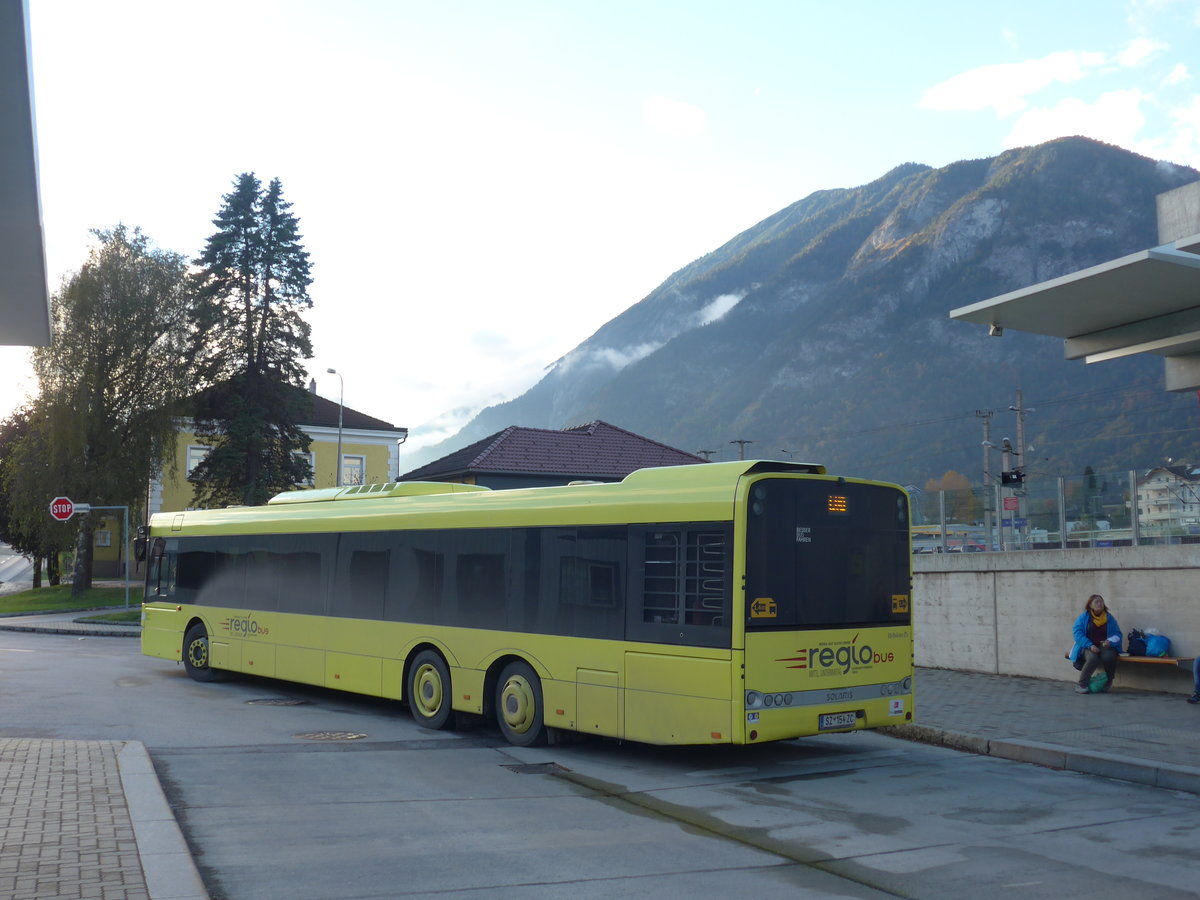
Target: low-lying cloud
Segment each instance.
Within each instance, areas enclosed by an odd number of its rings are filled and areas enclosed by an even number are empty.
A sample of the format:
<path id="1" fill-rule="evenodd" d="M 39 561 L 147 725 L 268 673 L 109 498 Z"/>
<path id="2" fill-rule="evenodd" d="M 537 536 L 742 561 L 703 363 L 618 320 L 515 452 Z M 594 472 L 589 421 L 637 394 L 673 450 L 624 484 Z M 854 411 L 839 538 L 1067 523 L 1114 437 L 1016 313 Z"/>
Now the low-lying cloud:
<path id="1" fill-rule="evenodd" d="M 725 294 L 716 297 L 698 313 L 695 327 L 706 325 L 721 319 L 741 301 L 748 293 L 744 292 Z"/>
<path id="2" fill-rule="evenodd" d="M 583 347 L 569 353 L 554 366 L 561 375 L 574 369 L 605 368 L 615 373 L 655 352 L 668 341 L 660 340 L 644 342 L 619 348 L 609 347 Z M 672 338 L 691 330 L 718 321 L 726 315 L 746 296 L 747 291 L 718 295 L 698 311 L 682 319 Z"/>

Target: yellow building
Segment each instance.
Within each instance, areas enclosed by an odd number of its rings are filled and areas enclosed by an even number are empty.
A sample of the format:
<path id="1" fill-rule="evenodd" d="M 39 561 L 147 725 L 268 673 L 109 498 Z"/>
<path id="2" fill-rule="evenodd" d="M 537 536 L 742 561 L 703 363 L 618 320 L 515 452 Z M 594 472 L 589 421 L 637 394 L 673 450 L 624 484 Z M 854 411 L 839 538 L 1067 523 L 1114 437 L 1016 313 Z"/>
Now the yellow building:
<path id="1" fill-rule="evenodd" d="M 312 441 L 307 456 L 314 475 L 312 483 L 296 487 L 337 487 L 339 436 L 341 448 L 342 484 L 372 484 L 397 480 L 400 444 L 407 438 L 407 428 L 398 427 L 311 393 L 312 411 L 300 425 Z M 209 449 L 197 440 L 189 420 L 181 420 L 175 448 L 174 467 L 168 466 L 148 487 L 144 510 L 130 510 L 130 529 L 134 531 L 154 513 L 193 508 L 193 487 L 187 480 L 188 475 Z M 121 512 L 95 512 L 94 577 L 120 577 L 125 552 Z"/>

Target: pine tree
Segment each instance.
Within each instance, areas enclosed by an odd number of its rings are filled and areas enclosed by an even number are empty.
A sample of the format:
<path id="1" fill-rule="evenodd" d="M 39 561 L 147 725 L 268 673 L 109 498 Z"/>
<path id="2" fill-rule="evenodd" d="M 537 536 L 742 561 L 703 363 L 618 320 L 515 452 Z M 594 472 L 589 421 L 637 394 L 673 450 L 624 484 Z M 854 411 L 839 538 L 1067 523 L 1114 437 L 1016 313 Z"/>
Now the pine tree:
<path id="1" fill-rule="evenodd" d="M 307 289 L 311 282 L 309 255 L 300 241 L 299 222 L 284 199 L 278 178 L 265 189 L 252 172 L 238 177 L 213 222 L 217 227 L 197 261 L 193 348 L 204 389 L 197 395 L 194 412 L 197 439 L 212 449 L 191 474 L 197 505 L 262 504 L 273 494 L 307 480 L 311 472 L 305 455 L 310 441 L 298 423 L 308 410 L 303 360 L 311 357 L 310 327 L 300 314 L 312 305 Z"/>

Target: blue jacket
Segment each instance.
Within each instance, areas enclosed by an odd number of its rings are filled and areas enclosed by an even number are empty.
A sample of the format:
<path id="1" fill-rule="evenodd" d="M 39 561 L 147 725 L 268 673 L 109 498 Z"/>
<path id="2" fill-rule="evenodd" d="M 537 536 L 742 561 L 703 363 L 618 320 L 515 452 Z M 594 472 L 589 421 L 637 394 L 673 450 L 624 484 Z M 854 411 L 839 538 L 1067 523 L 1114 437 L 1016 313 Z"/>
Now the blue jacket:
<path id="1" fill-rule="evenodd" d="M 1092 642 L 1088 636 L 1088 626 L 1090 622 L 1090 612 L 1084 611 L 1076 620 L 1073 627 L 1074 643 L 1069 655 L 1070 660 L 1074 662 L 1080 653 L 1091 646 Z M 1107 634 L 1107 640 L 1119 653 L 1122 646 L 1122 632 L 1112 611 L 1108 609 Z"/>

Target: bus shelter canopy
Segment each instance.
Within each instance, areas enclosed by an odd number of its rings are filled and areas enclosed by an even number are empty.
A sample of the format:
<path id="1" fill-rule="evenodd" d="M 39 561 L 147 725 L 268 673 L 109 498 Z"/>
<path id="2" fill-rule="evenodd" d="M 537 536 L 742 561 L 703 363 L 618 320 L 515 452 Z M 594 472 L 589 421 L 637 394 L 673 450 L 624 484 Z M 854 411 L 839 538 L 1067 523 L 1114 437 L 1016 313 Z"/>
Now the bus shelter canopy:
<path id="1" fill-rule="evenodd" d="M 950 318 L 988 326 L 990 335 L 1000 336 L 1006 328 L 1065 339 L 1065 357 L 1093 363 L 1141 353 L 1164 356 L 1168 390 L 1200 389 L 1200 238 L 1199 234 L 950 311 Z"/>
<path id="2" fill-rule="evenodd" d="M 0 345 L 45 346 L 50 341 L 50 314 L 40 205 L 25 3 L 20 0 L 0 0 Z"/>

